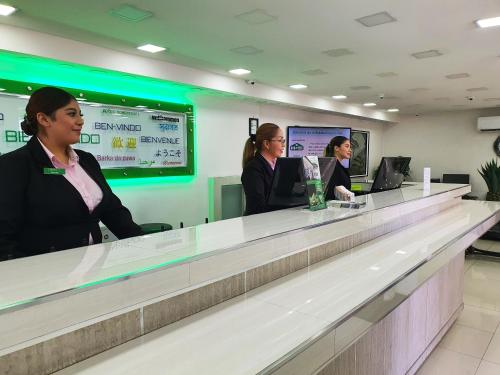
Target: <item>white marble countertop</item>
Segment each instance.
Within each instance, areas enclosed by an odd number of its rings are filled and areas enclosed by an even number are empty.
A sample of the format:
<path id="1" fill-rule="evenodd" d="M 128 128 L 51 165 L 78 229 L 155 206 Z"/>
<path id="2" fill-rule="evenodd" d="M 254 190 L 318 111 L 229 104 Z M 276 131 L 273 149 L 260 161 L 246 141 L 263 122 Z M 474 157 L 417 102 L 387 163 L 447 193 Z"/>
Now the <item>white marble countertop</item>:
<path id="1" fill-rule="evenodd" d="M 0 262 L 0 310 L 28 304 L 41 297 L 53 296 L 59 293 L 83 288 L 152 270 L 194 260 L 220 252 L 227 252 L 250 243 L 293 231 L 310 228 L 348 219 L 393 206 L 437 196 L 452 191 L 462 191 L 461 195 L 471 190 L 469 185 L 449 184 L 432 184 L 430 191 L 424 192 L 420 183 L 404 188 L 365 196 L 357 197 L 357 201 L 366 200 L 366 206 L 359 209 L 345 209 L 330 207 L 328 209 L 314 212 L 301 208 L 296 208 L 245 217 L 237 218 L 108 243 L 95 245 L 4 262 Z"/>
<path id="2" fill-rule="evenodd" d="M 75 374 L 134 374 L 138 373 L 157 374 L 255 374 L 279 359 L 301 344 L 342 318 L 419 265 L 423 264 L 444 248 L 460 238 L 500 211 L 500 202 L 463 201 L 458 205 L 415 225 L 370 241 L 336 257 L 321 262 L 202 312 L 158 330 L 60 371 L 60 375 Z"/>

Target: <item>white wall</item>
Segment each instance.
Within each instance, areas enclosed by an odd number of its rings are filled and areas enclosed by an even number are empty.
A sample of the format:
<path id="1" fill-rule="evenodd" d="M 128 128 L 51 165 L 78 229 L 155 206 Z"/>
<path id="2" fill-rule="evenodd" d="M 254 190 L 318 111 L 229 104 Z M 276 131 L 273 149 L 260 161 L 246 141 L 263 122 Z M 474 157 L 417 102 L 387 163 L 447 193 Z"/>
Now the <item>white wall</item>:
<path id="1" fill-rule="evenodd" d="M 208 177 L 219 176 L 240 175 L 242 149 L 248 133 L 248 117 L 258 117 L 261 123 L 274 121 L 285 130 L 288 125 L 334 125 L 347 126 L 371 131 L 370 154 L 370 170 L 380 159 L 382 144 L 382 129 L 388 123 L 375 120 L 397 121 L 398 115 L 340 102 L 325 98 L 263 85 L 248 86 L 241 78 L 228 77 L 177 65 L 133 53 L 108 49 L 64 38 L 6 25 L 0 25 L 0 49 L 45 57 L 113 70 L 190 84 L 211 89 L 305 107 L 363 116 L 373 120 L 361 120 L 343 115 L 333 115 L 302 110 L 279 105 L 261 104 L 247 100 L 243 97 L 236 98 L 210 95 L 208 89 L 192 98 L 196 113 L 196 131 L 197 145 L 196 154 L 197 174 L 187 182 L 172 182 L 168 179 L 162 182 L 113 186 L 115 192 L 132 212 L 137 223 L 154 222 L 168 222 L 176 228 L 182 220 L 186 226 L 202 223 L 208 215 Z"/>
<path id="2" fill-rule="evenodd" d="M 140 223 L 147 222 L 168 222 L 176 228 L 182 220 L 186 226 L 202 223 L 208 215 L 209 194 L 208 187 L 208 177 L 237 175 L 241 174 L 241 161 L 243 145 L 248 136 L 248 117 L 259 117 L 260 123 L 273 122 L 279 125 L 286 133 L 286 127 L 291 125 L 334 126 L 350 126 L 357 129 L 370 131 L 370 169 L 373 169 L 381 158 L 383 128 L 388 125 L 380 122 L 306 111 L 279 106 L 243 101 L 237 99 L 205 96 L 193 97 L 196 114 L 196 128 L 197 148 L 196 152 L 197 174 L 193 181 L 186 183 L 166 183 L 137 186 L 113 187 L 114 191 L 131 210 L 136 221 Z"/>
<path id="3" fill-rule="evenodd" d="M 100 47 L 65 38 L 12 26 L 0 24 L 0 50 L 4 50 L 39 56 L 127 73 L 167 80 L 250 97 L 297 105 L 305 107 L 331 111 L 385 121 L 398 121 L 399 115 L 381 110 L 368 108 L 360 105 L 336 101 L 328 97 L 310 95 L 305 91 L 295 91 L 261 84 L 249 85 L 240 77 L 227 76 L 175 64 L 152 57 L 146 52 L 141 52 L 132 47 L 122 51 Z"/>
<path id="4" fill-rule="evenodd" d="M 431 167 L 432 178 L 442 178 L 442 173 L 464 173 L 470 175 L 473 193 L 482 197 L 487 190 L 486 185 L 477 171 L 481 164 L 496 157 L 493 148 L 493 143 L 500 134 L 499 132 L 478 132 L 477 127 L 477 117 L 500 115 L 500 108 L 495 109 L 461 111 L 415 116 L 404 116 L 398 124 L 385 126 L 383 136 L 383 156 L 395 156 L 400 155 L 411 156 L 412 160 L 410 165 L 412 178 L 417 181 L 422 181 L 423 168 L 427 166 Z"/>

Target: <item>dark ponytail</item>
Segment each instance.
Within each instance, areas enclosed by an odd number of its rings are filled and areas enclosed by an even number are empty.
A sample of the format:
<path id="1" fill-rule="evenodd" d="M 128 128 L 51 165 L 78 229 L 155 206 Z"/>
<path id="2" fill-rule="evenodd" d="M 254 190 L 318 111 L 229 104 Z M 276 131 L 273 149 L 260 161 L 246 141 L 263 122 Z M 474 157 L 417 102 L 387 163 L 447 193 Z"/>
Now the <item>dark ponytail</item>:
<path id="1" fill-rule="evenodd" d="M 24 116 L 24 119 L 20 124 L 22 131 L 27 135 L 31 136 L 36 134 L 38 130 L 38 126 L 35 124 L 37 123 L 33 124 L 28 118 L 28 116 Z"/>
<path id="2" fill-rule="evenodd" d="M 242 165 L 244 169 L 248 162 L 254 158 L 256 153 L 261 151 L 264 140 L 270 140 L 275 137 L 279 129 L 278 125 L 271 123 L 263 123 L 258 129 L 255 136 L 255 141 L 251 136 L 246 140 L 243 152 Z"/>
<path id="3" fill-rule="evenodd" d="M 343 136 L 337 136 L 333 138 L 332 138 L 328 145 L 326 147 L 324 151 L 324 156 L 329 157 L 334 157 L 335 155 L 335 147 L 339 147 L 344 143 L 350 139 Z"/>
<path id="4" fill-rule="evenodd" d="M 61 89 L 54 87 L 44 87 L 32 93 L 30 98 L 26 107 L 26 115 L 21 123 L 21 128 L 25 134 L 32 136 L 38 134 L 39 124 L 37 118 L 37 113 L 42 113 L 54 119 L 54 115 L 57 110 L 69 104 L 73 100 L 77 100 L 71 94 Z"/>

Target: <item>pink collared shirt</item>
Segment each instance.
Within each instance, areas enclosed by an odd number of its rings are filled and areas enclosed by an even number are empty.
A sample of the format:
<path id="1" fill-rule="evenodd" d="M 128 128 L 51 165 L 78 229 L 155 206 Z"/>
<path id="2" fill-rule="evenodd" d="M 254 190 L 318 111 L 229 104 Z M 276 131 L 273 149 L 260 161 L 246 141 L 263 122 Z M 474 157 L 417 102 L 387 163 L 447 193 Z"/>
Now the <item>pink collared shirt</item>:
<path id="1" fill-rule="evenodd" d="M 270 159 L 266 158 L 261 152 L 261 155 L 268 163 L 273 171 L 274 171 L 276 163 L 277 158 L 273 159 Z"/>
<path id="2" fill-rule="evenodd" d="M 64 176 L 75 188 L 79 192 L 88 208 L 90 213 L 92 213 L 96 206 L 102 201 L 103 195 L 102 191 L 98 185 L 86 172 L 79 164 L 79 158 L 75 151 L 69 146 L 69 161 L 68 165 L 62 163 L 58 161 L 53 153 L 38 139 L 41 145 L 55 168 L 66 170 Z M 90 234 L 89 239 L 89 244 L 93 244 L 93 240 Z"/>

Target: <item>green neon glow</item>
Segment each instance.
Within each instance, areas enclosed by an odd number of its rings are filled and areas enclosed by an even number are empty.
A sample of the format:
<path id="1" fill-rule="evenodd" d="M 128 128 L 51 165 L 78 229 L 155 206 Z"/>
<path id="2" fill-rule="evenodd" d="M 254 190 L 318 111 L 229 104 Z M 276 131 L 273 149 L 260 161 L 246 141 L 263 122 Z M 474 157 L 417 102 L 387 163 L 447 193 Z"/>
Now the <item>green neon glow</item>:
<path id="1" fill-rule="evenodd" d="M 165 81 L 149 77 L 135 75 L 51 59 L 5 51 L 0 51 L 0 65 L 1 77 L 5 79 L 51 85 L 82 90 L 137 97 L 146 99 L 185 104 L 191 103 L 186 95 L 194 90 L 192 86 Z"/>
<path id="2" fill-rule="evenodd" d="M 185 257 L 181 257 L 170 261 L 139 269 L 129 272 L 117 275 L 100 280 L 83 284 L 77 287 L 78 289 L 82 289 L 112 281 L 129 276 L 156 269 L 182 262 L 190 258 L 189 255 Z"/>
<path id="3" fill-rule="evenodd" d="M 108 184 L 113 188 L 118 187 L 118 188 L 125 187 L 140 187 L 146 185 L 152 185 L 159 184 L 157 185 L 168 184 L 188 184 L 193 182 L 196 180 L 196 176 L 167 176 L 165 177 L 152 177 L 140 178 L 118 179 L 114 179 L 108 180 Z"/>
<path id="4" fill-rule="evenodd" d="M 24 300 L 9 304 L 4 305 L 0 305 L 0 310 L 1 310 L 14 307 L 19 306 L 26 304 L 32 303 L 36 301 L 36 298 L 32 298 L 30 299 Z"/>
<path id="5" fill-rule="evenodd" d="M 102 284 L 108 282 L 134 275 L 139 273 L 148 271 L 171 265 L 182 262 L 189 259 L 191 257 L 187 256 L 174 259 L 174 260 L 148 267 L 117 275 L 100 280 L 95 281 L 80 285 L 75 289 L 82 289 Z M 19 306 L 36 302 L 38 298 L 31 298 L 24 300 L 15 302 L 10 304 L 0 305 L 0 310 L 11 308 Z"/>
<path id="6" fill-rule="evenodd" d="M 152 169 L 148 171 L 130 168 L 125 176 L 122 170 L 107 169 L 103 171 L 112 187 L 125 187 L 142 186 L 154 184 L 184 184 L 193 182 L 197 177 L 196 152 L 197 143 L 196 136 L 196 129 L 194 121 L 194 109 L 188 96 L 197 88 L 193 86 L 165 81 L 153 78 L 129 74 L 51 59 L 0 50 L 0 84 L 8 87 L 8 92 L 19 94 L 31 94 L 27 87 L 31 85 L 33 89 L 45 85 L 52 85 L 66 88 L 76 96 L 81 92 L 91 101 L 116 105 L 127 105 L 133 107 L 137 105 L 146 105 L 151 108 L 187 113 L 188 119 L 187 127 L 188 151 L 188 160 L 187 167 L 173 168 Z M 119 98 L 126 98 L 126 103 L 122 102 Z"/>
<path id="7" fill-rule="evenodd" d="M 196 150 L 198 150 L 198 145 L 197 128 L 196 113 L 196 109 L 193 105 L 193 114 L 192 119 L 193 117 L 192 126 L 192 133 L 193 153 L 193 157 L 197 156 L 196 155 Z M 194 167 L 193 173 L 196 177 L 198 174 L 198 163 L 193 162 Z"/>

